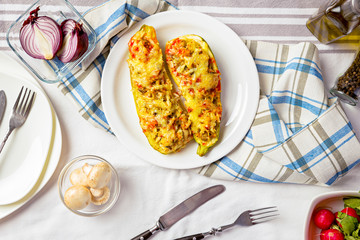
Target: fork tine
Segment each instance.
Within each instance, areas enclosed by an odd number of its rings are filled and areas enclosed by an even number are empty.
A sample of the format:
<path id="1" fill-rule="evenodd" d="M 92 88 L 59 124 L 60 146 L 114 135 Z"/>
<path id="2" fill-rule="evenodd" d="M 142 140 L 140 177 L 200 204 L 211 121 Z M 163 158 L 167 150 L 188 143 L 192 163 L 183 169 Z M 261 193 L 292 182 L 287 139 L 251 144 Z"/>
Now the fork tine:
<path id="1" fill-rule="evenodd" d="M 274 218 L 276 217 L 280 215 L 281 214 L 272 214 L 274 215 L 270 215 L 254 219 L 252 217 L 251 220 L 252 224 L 257 224 L 265 222 L 272 220 L 276 219 Z"/>
<path id="2" fill-rule="evenodd" d="M 256 216 L 262 215 L 270 213 L 271 213 L 279 211 L 277 209 L 273 209 L 273 210 L 263 212 L 255 213 L 250 212 L 249 214 L 251 217 Z"/>
<path id="3" fill-rule="evenodd" d="M 24 116 L 27 117 L 29 113 L 32 106 L 35 94 L 35 91 L 34 93 L 33 91 L 32 96 L 29 103 Z"/>
<path id="4" fill-rule="evenodd" d="M 16 111 L 18 104 L 20 98 L 23 90 L 24 86 L 22 86 L 20 93 L 19 93 L 15 103 L 13 107 L 13 111 Z"/>
<path id="5" fill-rule="evenodd" d="M 250 214 L 251 213 L 257 214 L 255 212 L 266 210 L 271 209 L 276 209 L 277 211 L 277 207 L 275 206 L 270 206 L 272 207 L 258 208 L 260 209 L 250 210 Z"/>
<path id="6" fill-rule="evenodd" d="M 26 97 L 25 103 L 22 105 L 21 114 L 22 115 L 24 116 L 24 114 L 28 107 L 28 103 L 29 97 L 31 93 L 31 90 L 29 90 L 27 95 L 25 94 L 23 99 L 25 99 Z M 26 90 L 28 90 L 27 88 Z"/>
<path id="7" fill-rule="evenodd" d="M 27 87 L 26 89 L 25 87 L 25 91 L 22 97 L 19 105 L 17 109 L 17 111 L 20 115 L 24 107 L 24 103 L 23 105 L 24 101 L 25 97 L 26 99 L 26 95 L 28 91 Z"/>
<path id="8" fill-rule="evenodd" d="M 264 222 L 272 220 L 272 219 L 280 214 L 276 213 L 278 212 L 278 210 L 276 206 L 271 206 L 273 207 L 259 208 L 261 209 L 251 210 L 249 213 L 250 219 L 253 225 L 254 224 L 260 223 Z M 271 214 L 270 216 L 270 213 L 274 213 L 276 214 Z"/>

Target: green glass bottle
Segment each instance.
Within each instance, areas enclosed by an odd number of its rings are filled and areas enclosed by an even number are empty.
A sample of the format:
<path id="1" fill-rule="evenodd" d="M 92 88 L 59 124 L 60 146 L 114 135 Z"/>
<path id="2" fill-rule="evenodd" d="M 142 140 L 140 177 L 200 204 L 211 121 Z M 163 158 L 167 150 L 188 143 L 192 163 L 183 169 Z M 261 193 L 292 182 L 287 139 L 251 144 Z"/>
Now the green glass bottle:
<path id="1" fill-rule="evenodd" d="M 351 33 L 360 23 L 360 0 L 331 0 L 319 8 L 317 12 L 307 20 L 306 26 L 319 41 L 326 44 L 337 40 Z"/>

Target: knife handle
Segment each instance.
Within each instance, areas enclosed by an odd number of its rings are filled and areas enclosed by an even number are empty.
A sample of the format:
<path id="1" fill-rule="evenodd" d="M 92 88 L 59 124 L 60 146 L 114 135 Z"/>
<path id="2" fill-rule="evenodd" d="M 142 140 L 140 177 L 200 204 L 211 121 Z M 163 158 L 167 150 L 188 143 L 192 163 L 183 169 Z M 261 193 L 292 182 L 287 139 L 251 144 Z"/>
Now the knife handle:
<path id="1" fill-rule="evenodd" d="M 150 238 L 153 234 L 150 230 L 146 230 L 146 231 L 142 233 L 131 239 L 132 240 L 145 240 Z"/>
<path id="2" fill-rule="evenodd" d="M 192 235 L 179 238 L 175 239 L 176 240 L 197 240 L 204 239 L 205 237 L 205 235 L 201 233 L 193 235 Z"/>
<path id="3" fill-rule="evenodd" d="M 156 232 L 163 229 L 159 222 L 157 222 L 156 225 L 148 230 L 147 230 L 133 238 L 130 240 L 144 240 L 148 239 Z"/>

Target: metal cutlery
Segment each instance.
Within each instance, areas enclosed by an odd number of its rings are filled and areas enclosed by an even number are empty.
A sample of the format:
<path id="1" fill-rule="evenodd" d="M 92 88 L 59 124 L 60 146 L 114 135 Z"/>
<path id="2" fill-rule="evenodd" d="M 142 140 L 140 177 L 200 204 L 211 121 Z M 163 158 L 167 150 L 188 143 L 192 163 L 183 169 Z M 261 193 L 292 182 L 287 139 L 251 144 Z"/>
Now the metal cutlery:
<path id="1" fill-rule="evenodd" d="M 131 239 L 134 240 L 145 240 L 149 238 L 156 232 L 161 230 L 162 231 L 167 229 L 184 217 L 186 216 L 206 202 L 211 199 L 223 192 L 226 188 L 222 185 L 216 185 L 203 190 L 187 199 L 170 210 L 166 213 L 160 217 L 155 226 Z"/>
<path id="2" fill-rule="evenodd" d="M 35 93 L 30 90 L 26 88 L 24 94 L 22 94 L 24 87 L 22 87 L 20 92 L 13 107 L 13 111 L 9 124 L 9 129 L 3 141 L 0 146 L 0 154 L 8 138 L 13 131 L 15 129 L 23 125 L 29 114 L 31 108 L 33 104 Z M 31 94 L 31 99 L 30 97 Z"/>
<path id="3" fill-rule="evenodd" d="M 6 96 L 4 91 L 2 89 L 0 92 L 0 124 L 3 117 L 5 111 L 6 105 Z"/>
<path id="4" fill-rule="evenodd" d="M 260 208 L 260 209 L 253 210 L 249 210 L 245 211 L 239 215 L 239 217 L 233 223 L 223 226 L 217 228 L 213 228 L 209 231 L 208 232 L 196 234 L 180 238 L 174 239 L 177 240 L 199 240 L 211 235 L 215 236 L 217 232 L 218 233 L 219 233 L 236 225 L 243 226 L 249 226 L 268 221 L 279 215 L 277 212 L 278 212 L 277 207 L 273 206 L 273 207 Z"/>

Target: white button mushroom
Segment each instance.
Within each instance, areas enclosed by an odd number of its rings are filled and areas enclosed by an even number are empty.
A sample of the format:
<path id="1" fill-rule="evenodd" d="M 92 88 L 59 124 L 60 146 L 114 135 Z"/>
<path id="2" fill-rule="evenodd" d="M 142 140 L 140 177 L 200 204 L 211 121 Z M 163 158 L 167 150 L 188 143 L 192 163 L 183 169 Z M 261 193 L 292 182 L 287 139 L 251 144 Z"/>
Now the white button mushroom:
<path id="1" fill-rule="evenodd" d="M 90 187 L 98 189 L 103 188 L 109 183 L 111 176 L 111 171 L 110 167 L 107 163 L 103 162 L 101 162 L 92 167 L 92 168 L 87 177 L 87 182 Z"/>
<path id="2" fill-rule="evenodd" d="M 88 188 L 85 187 L 80 185 L 75 185 L 70 187 L 70 188 L 66 190 L 64 197 L 65 204 L 71 209 L 75 210 L 79 210 L 84 208 L 89 205 L 89 204 L 91 200 L 91 194 Z"/>
<path id="3" fill-rule="evenodd" d="M 70 175 L 70 182 L 74 185 L 80 185 L 87 186 L 87 176 L 84 172 L 82 168 L 78 168 L 74 170 L 73 170 Z"/>
<path id="4" fill-rule="evenodd" d="M 104 192 L 104 188 L 99 189 L 91 188 L 90 187 L 90 191 L 93 197 L 95 197 L 95 198 L 103 196 Z"/>
<path id="5" fill-rule="evenodd" d="M 95 189 L 95 191 L 92 188 L 90 189 L 91 193 L 95 192 L 95 193 L 95 195 L 92 195 L 91 202 L 96 205 L 101 205 L 106 203 L 109 199 L 110 195 L 110 191 L 108 187 L 105 187 L 101 189 Z M 103 194 L 99 195 L 101 191 L 102 193 Z"/>
<path id="6" fill-rule="evenodd" d="M 87 176 L 91 170 L 93 166 L 92 166 L 87 163 L 85 163 L 82 168 L 83 171 L 86 175 Z"/>

